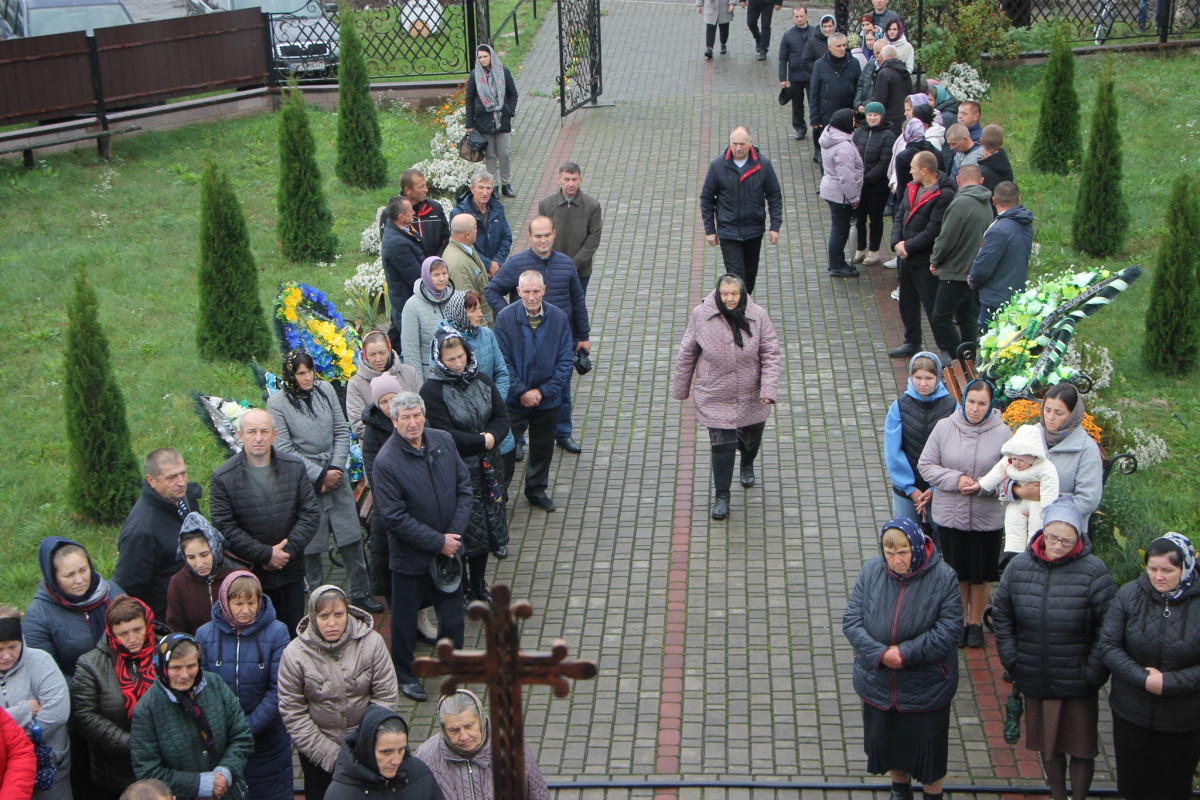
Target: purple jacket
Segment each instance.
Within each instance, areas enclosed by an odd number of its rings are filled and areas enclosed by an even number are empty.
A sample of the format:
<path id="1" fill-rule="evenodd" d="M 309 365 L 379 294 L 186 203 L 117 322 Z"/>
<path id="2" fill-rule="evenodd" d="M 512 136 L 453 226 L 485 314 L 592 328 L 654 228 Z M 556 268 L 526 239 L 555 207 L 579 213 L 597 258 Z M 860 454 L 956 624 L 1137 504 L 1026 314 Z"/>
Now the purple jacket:
<path id="1" fill-rule="evenodd" d="M 678 355 L 675 370 L 673 396 L 680 400 L 693 396 L 699 422 L 707 428 L 734 429 L 764 422 L 769 416 L 771 406 L 761 403 L 763 397 L 775 401 L 781 366 L 781 352 L 774 327 L 765 309 L 748 299 L 745 314 L 750 326 L 750 335 L 743 334 L 744 348 L 735 345 L 731 327 L 718 311 L 713 294 L 709 294 L 692 312 Z"/>
<path id="2" fill-rule="evenodd" d="M 822 151 L 822 161 L 824 173 L 820 183 L 820 197 L 833 203 L 842 204 L 853 204 L 859 201 L 862 187 L 864 166 L 862 158 L 857 147 L 853 142 L 852 135 L 828 125 L 821 134 L 819 141 Z"/>

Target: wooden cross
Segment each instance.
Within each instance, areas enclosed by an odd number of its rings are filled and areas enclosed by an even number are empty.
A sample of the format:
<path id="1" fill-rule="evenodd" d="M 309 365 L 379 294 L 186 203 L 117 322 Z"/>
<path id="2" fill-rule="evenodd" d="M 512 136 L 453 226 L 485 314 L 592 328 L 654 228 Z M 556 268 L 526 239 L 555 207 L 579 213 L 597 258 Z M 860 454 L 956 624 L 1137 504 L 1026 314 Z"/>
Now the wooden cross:
<path id="1" fill-rule="evenodd" d="M 510 606 L 511 593 L 507 586 L 499 584 L 490 587 L 494 609 L 479 600 L 472 602 L 468 610 L 470 618 L 484 623 L 486 632 L 486 651 L 456 651 L 451 640 L 441 639 L 436 648 L 437 658 L 416 658 L 412 669 L 418 677 L 449 676 L 441 684 L 441 694 L 449 696 L 456 692 L 460 683 L 484 683 L 489 687 L 493 782 L 495 800 L 524 800 L 527 796 L 521 699 L 521 684 L 542 684 L 552 686 L 556 697 L 566 697 L 570 689 L 565 679 L 593 679 L 598 671 L 594 662 L 582 660 L 565 660 L 569 649 L 562 639 L 555 640 L 550 653 L 521 653 L 517 620 L 532 616 L 532 605 L 527 601 L 517 601 Z"/>

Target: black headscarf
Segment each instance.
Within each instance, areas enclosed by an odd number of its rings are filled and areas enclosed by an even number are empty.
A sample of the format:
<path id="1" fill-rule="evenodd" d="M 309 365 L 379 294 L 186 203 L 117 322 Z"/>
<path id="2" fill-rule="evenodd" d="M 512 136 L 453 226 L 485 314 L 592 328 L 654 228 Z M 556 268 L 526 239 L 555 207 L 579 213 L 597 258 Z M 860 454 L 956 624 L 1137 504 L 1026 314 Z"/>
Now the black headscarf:
<path id="1" fill-rule="evenodd" d="M 172 633 L 163 637 L 155 649 L 155 658 L 158 674 L 158 680 L 167 693 L 176 700 L 188 718 L 194 722 L 206 746 L 211 747 L 214 739 L 211 726 L 201 706 L 196 703 L 196 695 L 203 683 L 203 669 L 198 669 L 195 681 L 187 690 L 179 690 L 171 687 L 168 672 L 169 665 L 175 649 L 184 642 L 190 642 L 194 648 L 199 664 L 202 664 L 202 649 L 195 637 L 184 633 Z"/>
<path id="2" fill-rule="evenodd" d="M 735 344 L 739 347 L 744 347 L 742 332 L 744 331 L 747 336 L 751 335 L 750 325 L 745 315 L 748 299 L 744 282 L 735 275 L 728 273 L 718 278 L 718 283 L 713 295 L 718 311 L 731 327 Z M 736 282 L 739 288 L 740 296 L 738 305 L 733 309 L 728 309 L 722 300 L 720 294 L 721 283 Z"/>
<path id="3" fill-rule="evenodd" d="M 282 376 L 284 392 L 291 404 L 299 410 L 303 410 L 302 402 L 312 412 L 312 395 L 318 379 L 316 375 L 315 363 L 311 355 L 302 349 L 293 349 L 286 353 L 283 360 Z M 295 375 L 296 369 L 302 364 L 309 367 L 314 373 L 314 380 L 313 389 L 305 390 L 300 387 Z"/>

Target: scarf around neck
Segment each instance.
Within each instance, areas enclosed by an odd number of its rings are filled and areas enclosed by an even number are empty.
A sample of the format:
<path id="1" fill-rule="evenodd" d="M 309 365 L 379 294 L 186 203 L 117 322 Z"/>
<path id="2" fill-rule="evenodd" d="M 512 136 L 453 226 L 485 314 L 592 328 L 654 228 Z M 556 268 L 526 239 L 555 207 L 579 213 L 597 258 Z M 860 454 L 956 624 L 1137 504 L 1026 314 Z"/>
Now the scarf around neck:
<path id="1" fill-rule="evenodd" d="M 497 129 L 501 126 L 505 92 L 505 69 L 493 48 L 488 45 L 480 45 L 478 49 L 486 49 L 490 55 L 490 67 L 485 69 L 477 60 L 473 69 L 472 74 L 478 96 L 486 111 L 491 113 Z"/>
<path id="2" fill-rule="evenodd" d="M 141 650 L 136 654 L 131 653 L 114 634 L 111 628 L 106 626 L 106 640 L 114 656 L 114 667 L 127 718 L 131 719 L 136 704 L 153 685 L 156 679 L 156 673 L 154 665 L 155 647 L 153 611 L 143 602 L 134 598 L 142 608 L 146 624 L 145 635 Z"/>
<path id="3" fill-rule="evenodd" d="M 734 343 L 740 348 L 744 348 L 743 330 L 746 336 L 751 336 L 751 328 L 745 315 L 748 299 L 744 286 L 742 286 L 739 303 L 734 309 L 728 309 L 720 297 L 720 280 L 718 286 L 714 291 L 713 296 L 717 309 L 721 315 L 729 325 L 733 334 Z"/>
<path id="4" fill-rule="evenodd" d="M 1071 411 L 1057 431 L 1049 431 L 1043 423 L 1039 423 L 1044 437 L 1047 451 L 1056 446 L 1082 424 L 1086 411 L 1082 397 L 1077 396 L 1074 410 Z"/>
<path id="5" fill-rule="evenodd" d="M 445 267 L 446 263 L 443 259 L 437 256 L 430 256 L 425 259 L 421 266 L 421 279 L 426 295 L 430 298 L 439 302 L 445 300 L 449 294 L 453 294 L 453 282 L 449 282 L 444 290 L 437 290 L 432 281 L 431 272 L 433 266 L 440 263 Z"/>
<path id="6" fill-rule="evenodd" d="M 211 747 L 214 738 L 211 726 L 202 707 L 196 702 L 196 698 L 203 685 L 204 676 L 203 669 L 198 669 L 194 683 L 186 690 L 173 689 L 169 684 L 168 669 L 173 652 L 182 642 L 189 641 L 194 647 L 198 660 L 202 664 L 202 651 L 198 642 L 192 635 L 181 633 L 171 633 L 164 637 L 154 649 L 156 665 L 158 669 L 158 681 L 167 694 L 176 701 L 189 719 L 195 724 L 200 735 L 206 746 Z"/>

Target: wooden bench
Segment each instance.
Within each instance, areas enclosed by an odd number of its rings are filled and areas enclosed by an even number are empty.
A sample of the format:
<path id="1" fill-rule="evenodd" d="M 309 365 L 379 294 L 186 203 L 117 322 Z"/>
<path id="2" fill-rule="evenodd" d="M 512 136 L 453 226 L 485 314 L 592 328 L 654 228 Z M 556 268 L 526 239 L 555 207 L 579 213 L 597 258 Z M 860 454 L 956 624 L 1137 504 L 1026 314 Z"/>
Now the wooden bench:
<path id="1" fill-rule="evenodd" d="M 114 136 L 141 130 L 141 126 L 130 126 L 122 128 L 112 129 L 91 133 L 81 134 L 66 138 L 49 139 L 36 143 L 26 143 L 18 146 L 0 150 L 0 156 L 18 152 L 23 152 L 23 161 L 25 169 L 33 169 L 35 165 L 33 150 L 92 139 L 100 140 L 101 157 L 108 159 L 109 155 L 107 138 Z"/>

